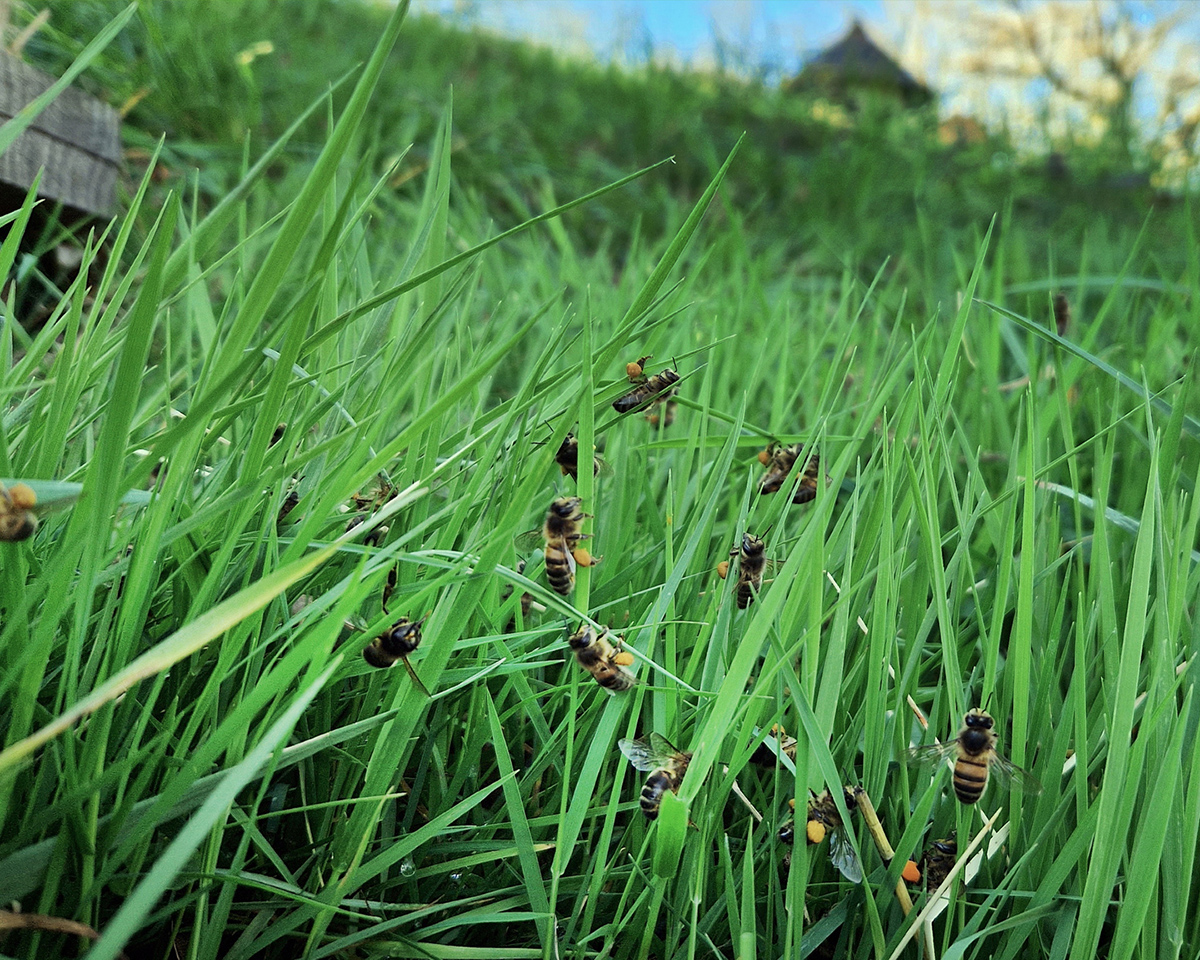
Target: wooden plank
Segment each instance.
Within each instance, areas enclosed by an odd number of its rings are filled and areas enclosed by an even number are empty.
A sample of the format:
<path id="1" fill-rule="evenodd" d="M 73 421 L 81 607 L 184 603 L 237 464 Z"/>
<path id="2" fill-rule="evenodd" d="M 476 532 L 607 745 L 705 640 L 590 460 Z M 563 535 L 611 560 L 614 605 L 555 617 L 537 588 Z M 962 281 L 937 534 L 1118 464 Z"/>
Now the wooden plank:
<path id="1" fill-rule="evenodd" d="M 26 190 L 40 167 L 45 167 L 39 189 L 39 196 L 61 202 L 79 212 L 101 214 L 111 209 L 114 201 L 116 177 L 120 160 L 119 117 L 109 105 L 69 87 L 53 102 L 0 158 L 0 181 Z M 0 55 L 0 122 L 6 121 L 53 83 L 53 78 L 28 66 L 10 55 Z"/>

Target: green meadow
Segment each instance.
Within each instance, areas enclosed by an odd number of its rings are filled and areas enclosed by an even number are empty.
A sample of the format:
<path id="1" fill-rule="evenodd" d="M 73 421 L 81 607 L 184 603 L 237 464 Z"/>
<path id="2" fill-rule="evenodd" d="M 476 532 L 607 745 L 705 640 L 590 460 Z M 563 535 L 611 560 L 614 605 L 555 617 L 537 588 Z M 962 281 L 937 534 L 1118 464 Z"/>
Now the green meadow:
<path id="1" fill-rule="evenodd" d="M 61 286 L 35 259 L 63 237 L 32 200 L 4 218 L 0 478 L 36 492 L 37 532 L 0 549 L 0 956 L 249 960 L 253 958 L 1157 958 L 1197 956 L 1200 750 L 1195 702 L 1199 431 L 1191 345 L 1200 326 L 1200 243 L 1188 199 L 1106 189 L 1081 153 L 1065 186 L 997 142 L 949 153 L 910 116 L 823 127 L 806 107 L 749 84 L 586 65 L 395 10 L 337 2 L 58 4 L 26 55 L 128 110 L 128 178 L 116 218 L 75 236 L 84 262 Z M 909 748 L 952 739 L 973 706 L 995 716 L 1000 753 L 1029 774 L 1010 783 L 996 773 L 975 806 L 956 801 L 948 766 L 910 763 Z M 867 792 L 896 857 L 885 862 L 861 814 L 839 809 L 864 880 L 846 880 L 823 844 L 785 843 L 778 833 L 813 793 L 846 784 Z M 569 596 L 549 589 L 542 547 L 526 538 L 561 496 L 580 496 L 595 567 L 579 566 Z M 694 756 L 653 822 L 638 809 L 644 781 L 616 744 L 656 732 Z M 577 664 L 565 640 L 584 622 L 622 636 L 638 683 L 613 695 Z M 794 443 L 821 462 L 815 500 L 760 494 L 761 450 Z M 938 839 L 956 837 L 961 861 L 942 915 L 918 920 L 934 893 L 919 881 L 896 894 L 902 868 Z M 612 409 L 632 387 L 625 364 L 647 355 L 646 372 L 679 371 L 674 423 Z M 764 538 L 771 565 L 745 611 L 716 569 L 748 531 Z M 370 667 L 361 651 L 402 616 L 424 621 L 409 666 Z M 581 442 L 577 481 L 554 462 L 568 431 Z M 1051 305 L 1061 292 L 1072 309 L 1060 331 Z"/>

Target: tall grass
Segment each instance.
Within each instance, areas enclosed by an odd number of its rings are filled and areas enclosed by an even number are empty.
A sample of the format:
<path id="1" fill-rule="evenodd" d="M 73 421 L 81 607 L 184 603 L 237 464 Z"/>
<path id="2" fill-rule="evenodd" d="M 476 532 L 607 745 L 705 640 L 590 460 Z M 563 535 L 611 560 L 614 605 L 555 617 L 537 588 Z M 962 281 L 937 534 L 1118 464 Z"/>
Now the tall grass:
<path id="1" fill-rule="evenodd" d="M 1048 331 L 1054 262 L 1031 278 L 1026 234 L 1000 216 L 963 247 L 928 233 L 904 240 L 905 254 L 953 266 L 924 288 L 880 263 L 866 284 L 856 268 L 813 276 L 789 259 L 790 243 L 764 243 L 721 187 L 742 158 L 730 152 L 692 204 L 663 200 L 674 233 L 599 252 L 556 218 L 663 175 L 628 166 L 579 207 L 557 188 L 527 215 L 500 222 L 456 177 L 455 104 L 446 97 L 415 198 L 370 171 L 382 145 L 368 106 L 394 44 L 405 44 L 399 8 L 363 68 L 313 110 L 332 119 L 320 149 L 305 159 L 281 140 L 212 208 L 175 193 L 159 204 L 149 173 L 106 235 L 107 265 L 63 291 L 42 331 L 24 336 L 6 294 L 0 476 L 33 485 L 48 509 L 34 538 L 0 550 L 0 899 L 24 917 L 5 954 L 229 958 L 357 955 L 467 957 L 893 956 L 909 925 L 893 893 L 902 864 L 939 836 L 968 840 L 991 815 L 1007 833 L 931 932 L 936 955 L 1002 957 L 1187 956 L 1200 939 L 1195 883 L 1200 790 L 1193 701 L 1197 450 L 1185 341 L 1194 327 L 1198 248 L 1191 238 L 1185 276 L 1164 274 L 1149 235 L 1137 249 L 1090 238 L 1071 288 L 1077 316 L 1062 338 Z M 845 882 L 821 847 L 784 848 L 777 836 L 790 800 L 857 783 L 873 798 L 898 857 L 884 865 L 855 817 L 848 822 L 866 880 Z M 1002 752 L 1040 781 L 1040 794 L 992 783 L 976 809 L 956 803 L 947 774 L 906 764 L 910 745 L 953 736 L 967 708 L 984 704 L 998 720 Z M 596 568 L 581 568 L 570 598 L 547 589 L 541 555 L 515 546 L 557 495 L 583 496 Z M 641 782 L 615 743 L 655 730 L 695 756 L 654 825 L 637 810 Z M 624 362 L 648 354 L 683 373 L 676 423 L 655 429 L 638 413 L 616 418 L 609 402 L 630 388 Z M 640 684 L 610 696 L 575 664 L 564 639 L 584 618 L 623 634 Z M 757 494 L 767 442 L 803 442 L 830 476 L 811 505 Z M 756 602 L 741 612 L 714 568 L 746 530 L 765 536 L 774 565 Z M 428 617 L 411 663 L 431 698 L 402 669 L 372 670 L 358 653 L 397 617 Z M 613 472 L 564 478 L 553 457 L 567 431 L 600 450 Z M 799 740 L 795 758 L 764 771 L 749 757 L 777 723 Z M 381 506 L 350 530 L 343 506 L 378 489 Z M 11 268 L 29 208 L 14 221 L 0 261 Z M 399 571 L 386 615 L 380 597 L 390 569 Z"/>

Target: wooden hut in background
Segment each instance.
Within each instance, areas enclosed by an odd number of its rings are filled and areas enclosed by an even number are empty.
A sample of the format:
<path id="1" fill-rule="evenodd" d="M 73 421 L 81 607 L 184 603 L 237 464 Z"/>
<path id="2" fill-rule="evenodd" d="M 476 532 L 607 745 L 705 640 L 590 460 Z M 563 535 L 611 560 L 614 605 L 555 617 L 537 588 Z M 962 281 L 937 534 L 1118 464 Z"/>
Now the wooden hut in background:
<path id="1" fill-rule="evenodd" d="M 819 96 L 851 108 L 857 108 L 865 98 L 894 99 L 903 107 L 914 108 L 929 104 L 934 98 L 933 92 L 909 73 L 870 39 L 859 21 L 855 20 L 849 31 L 843 38 L 814 57 L 785 87 L 788 91 Z"/>

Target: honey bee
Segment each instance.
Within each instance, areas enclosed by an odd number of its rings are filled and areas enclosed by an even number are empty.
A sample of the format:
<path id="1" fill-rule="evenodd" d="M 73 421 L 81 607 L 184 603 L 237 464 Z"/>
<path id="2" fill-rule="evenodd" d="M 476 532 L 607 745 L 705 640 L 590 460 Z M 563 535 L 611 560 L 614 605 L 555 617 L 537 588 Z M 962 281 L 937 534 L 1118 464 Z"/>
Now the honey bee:
<path id="1" fill-rule="evenodd" d="M 562 497 L 553 501 L 548 511 L 543 530 L 545 563 L 548 583 L 554 591 L 566 597 L 574 590 L 576 565 L 592 566 L 599 562 L 600 558 L 594 558 L 584 549 L 579 546 L 580 541 L 591 536 L 579 533 L 579 523 L 589 516 L 580 510 L 582 500 L 578 497 Z"/>
<path id="2" fill-rule="evenodd" d="M 421 627 L 427 617 L 415 622 L 407 617 L 400 617 L 383 633 L 375 637 L 369 645 L 363 649 L 363 659 L 374 668 L 388 668 L 401 659 L 414 682 L 429 695 L 428 691 L 409 662 L 408 656 L 417 649 L 421 641 Z M 387 604 L 396 584 L 396 568 L 389 572 L 382 596 L 382 608 L 385 614 L 389 613 Z"/>
<path id="3" fill-rule="evenodd" d="M 933 891 L 940 887 L 955 864 L 957 853 L 957 845 L 955 839 L 945 838 L 932 842 L 922 855 L 920 868 L 929 890 Z"/>
<path id="4" fill-rule="evenodd" d="M 610 633 L 606 627 L 598 635 L 592 626 L 585 622 L 569 637 L 568 642 L 579 664 L 603 687 L 613 692 L 625 691 L 636 684 L 636 678 L 627 668 L 635 660 L 629 652 L 620 650 L 608 639 Z"/>
<path id="5" fill-rule="evenodd" d="M 644 815 L 650 820 L 657 819 L 663 795 L 668 791 L 677 792 L 692 757 L 692 753 L 679 750 L 660 734 L 651 732 L 647 740 L 621 739 L 618 743 L 620 750 L 637 770 L 650 773 L 640 793 L 639 804 Z"/>
<path id="6" fill-rule="evenodd" d="M 680 378 L 679 374 L 668 368 L 655 375 L 648 377 L 633 390 L 613 401 L 612 405 L 618 414 L 623 414 L 646 407 L 656 400 L 665 399 L 664 395 Z"/>
<path id="7" fill-rule="evenodd" d="M 30 538 L 37 529 L 38 519 L 33 510 L 37 502 L 37 496 L 33 489 L 23 483 L 16 483 L 9 489 L 0 483 L 0 541 L 15 542 Z"/>
<path id="8" fill-rule="evenodd" d="M 737 605 L 739 609 L 746 609 L 760 590 L 764 571 L 766 566 L 765 545 L 763 540 L 749 533 L 744 533 L 740 548 L 734 548 L 729 555 L 738 558 L 738 576 L 736 587 Z"/>
<path id="9" fill-rule="evenodd" d="M 563 475 L 568 475 L 574 480 L 578 481 L 578 467 L 579 445 L 578 441 L 573 434 L 568 433 L 555 456 L 555 460 Z M 593 475 L 599 475 L 605 467 L 604 461 L 599 456 L 593 456 Z"/>
<path id="10" fill-rule="evenodd" d="M 914 747 L 908 751 L 910 761 L 928 763 L 954 757 L 953 787 L 960 802 L 966 805 L 974 804 L 979 800 L 987 786 L 990 773 L 995 773 L 998 780 L 1006 781 L 1011 780 L 1028 793 L 1041 793 L 1041 785 L 1032 775 L 1013 764 L 996 751 L 997 736 L 993 729 L 994 721 L 990 714 L 977 707 L 965 714 L 963 726 L 956 737 L 945 743 Z"/>
<path id="11" fill-rule="evenodd" d="M 774 725 L 770 735 L 778 740 L 777 750 L 779 755 L 785 755 L 794 761 L 798 742 L 796 738 L 788 736 L 780 726 Z M 775 768 L 777 764 L 777 753 L 771 749 L 764 740 L 751 755 L 750 762 L 760 766 Z"/>
<path id="12" fill-rule="evenodd" d="M 784 447 L 772 447 L 765 451 L 768 455 L 767 470 L 760 482 L 760 495 L 772 494 L 780 490 L 800 455 L 804 445 L 798 443 Z M 802 480 L 791 501 L 795 504 L 807 503 L 815 498 L 818 485 L 822 478 L 818 456 L 814 451 L 807 462 Z M 764 458 L 760 452 L 760 461 Z"/>
<path id="13" fill-rule="evenodd" d="M 861 883 L 863 876 L 861 863 L 843 829 L 844 825 L 832 796 L 827 790 L 821 794 L 809 797 L 807 806 L 806 839 L 809 844 L 818 844 L 828 837 L 830 861 L 851 883 Z M 844 798 L 848 812 L 852 815 L 858 807 L 852 790 L 844 788 Z"/>

